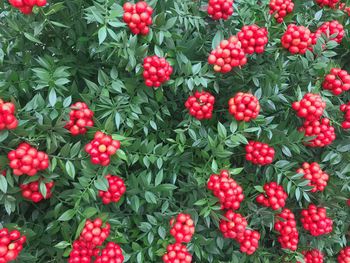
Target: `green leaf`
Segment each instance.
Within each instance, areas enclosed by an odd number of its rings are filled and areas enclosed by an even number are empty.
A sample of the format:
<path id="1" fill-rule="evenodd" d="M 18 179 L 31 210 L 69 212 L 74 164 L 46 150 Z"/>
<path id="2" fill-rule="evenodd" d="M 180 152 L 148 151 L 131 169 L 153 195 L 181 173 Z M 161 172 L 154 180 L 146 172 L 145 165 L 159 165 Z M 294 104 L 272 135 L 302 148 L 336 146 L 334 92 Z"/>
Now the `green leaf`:
<path id="1" fill-rule="evenodd" d="M 105 40 L 107 36 L 107 30 L 106 26 L 104 26 L 100 28 L 98 32 L 99 45 L 100 44 L 102 44 Z"/>
<path id="2" fill-rule="evenodd" d="M 58 218 L 58 221 L 67 221 L 71 220 L 74 216 L 76 212 L 75 210 L 71 209 L 70 209 L 66 211 Z"/>
<path id="3" fill-rule="evenodd" d="M 63 249 L 69 246 L 70 246 L 70 242 L 69 244 L 67 241 L 62 241 L 58 243 L 53 247 L 60 249 Z"/>
<path id="4" fill-rule="evenodd" d="M 74 179 L 75 175 L 75 168 L 72 162 L 68 160 L 65 165 L 65 168 L 68 175 L 73 179 Z"/>
<path id="5" fill-rule="evenodd" d="M 7 192 L 8 184 L 5 176 L 4 176 L 0 174 L 0 190 L 4 193 L 6 193 Z"/>
<path id="6" fill-rule="evenodd" d="M 40 44 L 42 44 L 42 42 L 31 34 L 25 32 L 24 35 L 27 39 L 33 42 Z"/>
<path id="7" fill-rule="evenodd" d="M 49 95 L 49 102 L 52 107 L 54 107 L 57 101 L 57 95 L 55 90 L 53 89 L 51 89 Z"/>

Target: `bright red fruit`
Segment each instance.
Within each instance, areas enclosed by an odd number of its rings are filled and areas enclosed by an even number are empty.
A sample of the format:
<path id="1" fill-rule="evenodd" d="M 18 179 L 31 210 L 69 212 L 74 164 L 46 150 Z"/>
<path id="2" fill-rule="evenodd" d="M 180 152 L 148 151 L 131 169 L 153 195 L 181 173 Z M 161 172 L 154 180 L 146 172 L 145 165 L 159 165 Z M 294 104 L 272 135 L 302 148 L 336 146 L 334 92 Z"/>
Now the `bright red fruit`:
<path id="1" fill-rule="evenodd" d="M 343 70 L 340 68 L 332 68 L 329 74 L 327 75 L 326 76 L 322 85 L 324 89 L 329 90 L 335 95 L 339 95 L 345 91 L 346 91 L 350 90 L 350 75 L 347 71 Z"/>
<path id="2" fill-rule="evenodd" d="M 344 121 L 342 123 L 342 128 L 345 129 L 350 129 L 350 102 L 346 103 L 348 104 L 342 104 L 340 107 L 340 109 L 343 113 L 344 111 Z"/>
<path id="3" fill-rule="evenodd" d="M 337 43 L 341 43 L 342 40 L 345 34 L 344 28 L 342 24 L 341 24 L 336 20 L 332 21 L 323 23 L 316 31 L 316 32 L 311 34 L 312 41 L 312 45 L 316 45 L 318 38 L 319 38 L 323 35 L 324 35 L 330 40 L 336 41 Z"/>
<path id="4" fill-rule="evenodd" d="M 273 210 L 277 210 L 284 207 L 285 205 L 286 200 L 288 196 L 281 185 L 279 185 L 275 182 L 269 182 L 271 183 L 266 183 L 263 188 L 265 192 L 265 193 L 261 194 L 257 196 L 256 201 L 260 204 L 267 207 L 271 207 Z"/>
<path id="5" fill-rule="evenodd" d="M 296 222 L 294 214 L 289 209 L 285 208 L 282 212 L 278 214 L 274 225 L 274 229 L 280 234 L 278 237 L 278 241 L 281 245 L 281 247 L 285 249 L 289 249 L 293 251 L 295 251 L 297 248 L 299 240 L 299 235 L 298 231 L 296 227 Z"/>
<path id="6" fill-rule="evenodd" d="M 304 54 L 306 51 L 311 45 L 312 40 L 311 39 L 311 31 L 307 28 L 303 26 L 298 26 L 294 24 L 290 24 L 281 39 L 282 46 L 287 49 L 288 49 L 290 53 L 295 54 Z"/>
<path id="7" fill-rule="evenodd" d="M 309 164 L 310 163 L 304 162 L 306 163 L 303 163 L 302 167 L 297 170 L 297 173 L 304 174 L 304 178 L 310 181 L 308 185 L 313 187 L 312 191 L 310 192 L 323 191 L 327 185 L 328 179 L 329 179 L 329 175 L 323 171 L 320 167 L 318 163 L 314 162 Z"/>
<path id="8" fill-rule="evenodd" d="M 103 166 L 105 166 L 109 165 L 110 161 L 110 156 L 115 154 L 116 152 L 120 147 L 120 142 L 117 140 L 113 140 L 111 136 L 107 135 L 100 131 L 97 131 L 94 136 L 94 139 L 89 143 L 85 146 L 85 150 L 89 155 L 90 153 L 91 162 L 94 164 L 99 164 Z"/>
<path id="9" fill-rule="evenodd" d="M 74 240 L 72 248 L 73 247 L 71 251 L 68 259 L 68 263 L 91 263 L 92 261 L 92 256 L 97 257 L 99 254 L 99 249 L 95 247 L 92 243 L 87 243 L 83 241 L 78 240 Z"/>
<path id="10" fill-rule="evenodd" d="M 252 120 L 252 119 L 256 119 L 259 114 L 260 110 L 260 105 L 258 99 L 254 96 L 252 94 L 248 93 L 239 92 L 233 97 L 229 100 L 229 111 L 232 116 L 238 121 L 243 121 L 248 122 Z"/>
<path id="11" fill-rule="evenodd" d="M 20 186 L 22 194 L 22 196 L 26 199 L 31 200 L 36 203 L 40 202 L 43 198 L 48 199 L 50 198 L 52 194 L 51 189 L 53 188 L 54 184 L 54 182 L 45 183 L 46 191 L 46 196 L 44 197 L 40 191 L 40 186 L 39 188 L 40 183 L 39 181 L 35 181 L 27 184 L 21 184 Z"/>
<path id="12" fill-rule="evenodd" d="M 340 3 L 339 6 L 339 10 L 341 10 L 345 12 L 350 18 L 350 8 L 348 5 L 347 7 L 345 3 Z"/>
<path id="13" fill-rule="evenodd" d="M 194 221 L 192 220 L 190 215 L 181 213 L 180 212 L 174 220 L 174 218 L 170 220 L 170 227 L 171 225 L 170 233 L 175 239 L 177 244 L 178 243 L 186 243 L 190 242 L 195 231 Z"/>
<path id="14" fill-rule="evenodd" d="M 123 263 L 124 259 L 121 248 L 120 247 L 118 244 L 112 242 L 108 242 L 108 243 L 104 249 L 102 250 L 101 255 L 97 256 L 95 261 L 93 262 L 96 263 Z"/>
<path id="15" fill-rule="evenodd" d="M 236 213 L 232 210 L 228 210 L 224 215 L 225 219 L 221 219 L 219 224 L 220 230 L 224 236 L 226 238 L 230 238 L 238 240 L 238 237 L 242 236 L 247 227 L 248 224 L 246 219 L 240 214 Z"/>
<path id="16" fill-rule="evenodd" d="M 106 191 L 99 190 L 99 197 L 101 197 L 104 204 L 108 204 L 112 202 L 113 202 L 117 203 L 125 192 L 126 191 L 126 187 L 123 179 L 118 176 L 116 176 L 108 174 L 107 176 L 106 174 L 106 179 L 108 180 L 109 186 L 108 190 Z"/>
<path id="17" fill-rule="evenodd" d="M 299 128 L 299 131 L 305 133 L 305 136 L 315 136 L 317 137 L 304 143 L 306 145 L 312 147 L 323 147 L 328 145 L 332 143 L 336 138 L 335 130 L 333 126 L 330 125 L 330 120 L 327 118 L 323 118 L 323 119 L 311 121 L 305 121 L 302 127 Z"/>
<path id="18" fill-rule="evenodd" d="M 349 263 L 350 261 L 350 246 L 348 246 L 346 247 L 340 251 L 337 258 L 338 262 L 339 263 Z"/>
<path id="19" fill-rule="evenodd" d="M 234 1 L 232 0 L 209 0 L 208 5 L 207 11 L 210 17 L 211 17 L 215 20 L 223 19 L 225 20 L 229 18 L 233 13 L 234 9 L 233 10 L 233 5 Z"/>
<path id="20" fill-rule="evenodd" d="M 331 8 L 335 8 L 336 6 L 340 1 L 341 0 L 315 0 L 318 5 L 322 7 L 327 6 Z"/>
<path id="21" fill-rule="evenodd" d="M 95 247 L 101 246 L 105 240 L 106 240 L 110 233 L 110 224 L 108 223 L 107 222 L 103 228 L 103 223 L 101 219 L 97 217 L 94 221 L 88 220 L 87 220 L 83 229 L 80 235 L 80 236 L 79 240 L 86 243 L 90 243 Z"/>
<path id="22" fill-rule="evenodd" d="M 246 160 L 252 162 L 253 164 L 260 165 L 267 165 L 272 163 L 274 158 L 275 152 L 274 148 L 265 143 L 253 141 L 249 141 L 248 146 L 247 144 L 245 148 L 246 152 Z"/>
<path id="23" fill-rule="evenodd" d="M 13 173 L 18 176 L 25 174 L 30 176 L 34 176 L 39 171 L 47 169 L 49 165 L 49 159 L 47 154 L 32 147 L 27 143 L 21 143 L 16 150 L 13 150 L 8 153 L 8 158 L 10 162 L 10 166 L 13 170 Z"/>
<path id="24" fill-rule="evenodd" d="M 229 177 L 229 172 L 226 170 L 222 170 L 219 175 L 217 174 L 212 174 L 209 179 L 207 186 L 219 200 L 222 209 L 231 209 L 235 210 L 239 209 L 240 205 L 244 198 L 243 190 L 241 186 L 233 179 Z"/>
<path id="25" fill-rule="evenodd" d="M 7 262 L 15 260 L 18 256 L 21 251 L 22 251 L 24 243 L 26 242 L 26 238 L 25 235 L 21 236 L 21 234 L 18 230 L 14 230 L 10 231 L 6 228 L 2 228 L 1 230 L 0 228 L 0 262 L 3 263 L 7 263 Z"/>
<path id="26" fill-rule="evenodd" d="M 296 111 L 298 116 L 307 120 L 315 120 L 320 119 L 326 107 L 326 103 L 322 100 L 321 96 L 318 94 L 306 93 L 303 97 L 301 101 L 294 102 L 291 107 Z"/>
<path id="27" fill-rule="evenodd" d="M 4 102 L 4 101 L 0 99 L 0 131 L 3 130 L 7 129 L 8 130 L 16 129 L 18 125 L 18 121 L 15 116 L 15 106 L 13 103 L 9 102 Z"/>
<path id="28" fill-rule="evenodd" d="M 314 204 L 310 204 L 308 208 L 309 209 L 304 209 L 301 214 L 302 216 L 301 221 L 305 230 L 308 230 L 312 236 L 317 236 L 327 234 L 332 232 L 333 228 L 333 223 L 332 219 L 328 218 L 327 215 L 326 209 L 322 207 L 318 207 Z"/>
<path id="29" fill-rule="evenodd" d="M 269 13 L 272 14 L 278 23 L 282 23 L 284 19 L 285 16 L 293 11 L 294 7 L 294 4 L 292 0 L 270 0 L 269 7 L 270 9 Z"/>
<path id="30" fill-rule="evenodd" d="M 176 243 L 174 244 L 169 244 L 167 247 L 167 251 L 165 255 L 163 255 L 163 262 L 166 263 L 191 263 L 192 261 L 192 256 L 188 251 L 185 245 L 183 245 L 180 243 Z"/>
<path id="31" fill-rule="evenodd" d="M 268 33 L 266 28 L 261 28 L 254 24 L 253 25 L 243 26 L 241 30 L 241 31 L 238 32 L 237 36 L 240 42 L 245 53 L 250 54 L 257 53 L 259 54 L 264 52 L 266 44 L 268 43 Z"/>
<path id="32" fill-rule="evenodd" d="M 225 40 L 221 41 L 219 45 L 212 51 L 208 58 L 208 63 L 214 65 L 214 71 L 224 73 L 230 72 L 234 67 L 239 67 L 245 65 L 247 62 L 247 58 L 241 43 L 236 36 L 230 36 L 229 40 Z"/>
<path id="33" fill-rule="evenodd" d="M 153 8 L 148 5 L 145 1 L 140 1 L 135 4 L 129 3 L 131 2 L 127 2 L 123 5 L 124 13 L 123 18 L 124 22 L 128 25 L 132 33 L 137 34 L 147 35 L 150 31 L 150 27 L 149 27 L 152 23 L 152 18 Z"/>
<path id="34" fill-rule="evenodd" d="M 196 91 L 194 95 L 189 97 L 185 103 L 185 107 L 188 109 L 190 114 L 199 120 L 207 119 L 211 119 L 212 118 L 212 114 L 215 101 L 215 97 L 208 92 L 203 91 L 201 92 Z"/>
<path id="35" fill-rule="evenodd" d="M 46 5 L 48 1 L 44 0 L 9 0 L 9 3 L 14 7 L 18 9 L 24 14 L 31 14 L 32 12 L 32 10 L 35 5 L 39 7 L 42 7 Z M 2 263 L 1 261 L 0 263 Z"/>
<path id="36" fill-rule="evenodd" d="M 85 134 L 87 130 L 87 127 L 92 127 L 94 124 L 93 118 L 94 114 L 88 107 L 86 103 L 82 102 L 77 102 L 71 106 L 70 118 L 69 122 L 64 127 L 70 131 L 72 135 Z"/>
<path id="37" fill-rule="evenodd" d="M 160 87 L 163 83 L 168 82 L 173 71 L 173 68 L 165 58 L 161 58 L 157 56 L 153 55 L 155 56 L 151 56 L 144 58 L 143 65 L 143 77 L 145 81 L 145 85 L 149 87 L 156 87 L 154 88 Z"/>
<path id="38" fill-rule="evenodd" d="M 314 249 L 307 251 L 303 251 L 302 254 L 304 255 L 304 259 L 305 263 L 323 263 L 324 261 L 324 256 L 320 251 L 316 249 Z M 296 263 L 300 263 L 302 262 L 298 262 Z"/>
<path id="39" fill-rule="evenodd" d="M 243 232 L 243 235 L 240 235 L 238 239 L 238 241 L 240 244 L 240 248 L 241 252 L 245 253 L 248 255 L 250 255 L 254 253 L 258 247 L 259 245 L 260 234 L 259 232 L 247 229 Z"/>

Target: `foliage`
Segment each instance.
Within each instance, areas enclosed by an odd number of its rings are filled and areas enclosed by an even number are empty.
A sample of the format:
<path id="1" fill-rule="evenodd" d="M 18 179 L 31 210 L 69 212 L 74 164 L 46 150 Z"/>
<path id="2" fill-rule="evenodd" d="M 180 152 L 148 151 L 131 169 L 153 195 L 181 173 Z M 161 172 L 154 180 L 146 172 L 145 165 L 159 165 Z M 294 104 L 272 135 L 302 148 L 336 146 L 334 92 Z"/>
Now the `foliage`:
<path id="1" fill-rule="evenodd" d="M 228 21 L 213 21 L 205 11 L 206 1 L 172 0 L 152 0 L 147 2 L 155 9 L 151 33 L 145 37 L 132 35 L 122 20 L 122 3 L 112 0 L 51 0 L 47 7 L 35 10 L 33 16 L 24 16 L 3 0 L 0 4 L 0 97 L 16 104 L 20 125 L 15 131 L 0 131 L 0 167 L 9 168 L 6 154 L 24 140 L 49 154 L 51 164 L 49 169 L 39 175 L 56 181 L 52 198 L 35 205 L 21 198 L 19 182 L 35 181 L 38 177 L 25 178 L 13 176 L 8 168 L 6 179 L 0 176 L 1 225 L 8 227 L 17 227 L 29 237 L 18 262 L 65 262 L 71 248 L 71 243 L 79 234 L 87 218 L 99 216 L 111 223 L 111 240 L 121 244 L 127 262 L 160 262 L 166 246 L 170 242 L 169 219 L 180 212 L 190 213 L 196 222 L 196 232 L 189 248 L 194 257 L 194 262 L 295 262 L 304 248 L 320 248 L 327 256 L 327 262 L 335 262 L 336 255 L 347 243 L 350 218 L 346 203 L 350 190 L 350 134 L 339 127 L 343 117 L 338 106 L 350 100 L 349 93 L 336 97 L 321 88 L 323 77 L 334 65 L 350 71 L 350 56 L 349 19 L 342 11 L 322 9 L 311 1 L 295 1 L 295 11 L 285 19 L 285 24 L 277 24 L 268 13 L 268 1 L 236 0 L 234 15 Z M 311 202 L 329 207 L 329 216 L 335 220 L 333 233 L 328 236 L 313 238 L 298 226 L 301 236 L 298 252 L 281 251 L 273 228 L 274 211 L 257 205 L 254 200 L 264 183 L 275 180 L 281 182 L 289 195 L 287 206 L 297 214 Z M 243 186 L 246 197 L 239 212 L 248 217 L 251 228 L 259 231 L 262 235 L 258 251 L 250 257 L 241 254 L 235 242 L 223 238 L 218 228 L 218 222 L 223 214 L 206 185 L 209 175 L 225 168 Z M 243 25 L 252 23 L 267 27 L 269 31 L 269 44 L 264 54 L 250 56 L 247 66 L 225 75 L 215 73 L 206 61 L 209 53 L 221 40 L 237 33 Z M 320 149 L 307 148 L 302 143 L 303 135 L 296 130 L 302 122 L 291 109 L 291 102 L 298 100 L 308 91 L 320 93 L 327 102 L 326 116 L 330 118 L 337 131 L 337 140 L 330 146 Z M 313 30 L 323 22 L 336 18 L 344 25 L 348 34 L 340 45 L 333 41 L 319 40 L 314 54 L 308 51 L 305 56 L 291 55 L 281 48 L 280 38 L 289 23 L 296 22 Z M 84 146 L 98 129 L 121 141 L 121 148 L 108 167 L 93 166 L 84 150 Z M 141 63 L 144 57 L 153 54 L 166 57 L 174 68 L 171 80 L 160 89 L 150 89 L 143 84 Z M 257 119 L 249 123 L 237 123 L 228 112 L 228 99 L 240 91 L 250 91 L 258 97 L 263 110 Z M 68 119 L 69 106 L 76 101 L 85 101 L 95 113 L 95 126 L 84 136 L 73 137 L 63 127 Z M 210 90 L 217 97 L 212 120 L 199 122 L 187 113 L 184 103 L 193 90 Z M 306 181 L 296 171 L 304 161 L 317 161 L 331 176 L 329 184 L 324 193 L 311 193 Z M 244 160 L 244 145 L 251 139 L 266 142 L 274 146 L 277 152 L 274 164 L 258 168 Z M 107 188 L 104 176 L 109 173 L 125 178 L 127 189 L 126 196 L 117 204 L 103 205 L 96 192 Z M 324 42 L 328 50 L 321 50 Z"/>

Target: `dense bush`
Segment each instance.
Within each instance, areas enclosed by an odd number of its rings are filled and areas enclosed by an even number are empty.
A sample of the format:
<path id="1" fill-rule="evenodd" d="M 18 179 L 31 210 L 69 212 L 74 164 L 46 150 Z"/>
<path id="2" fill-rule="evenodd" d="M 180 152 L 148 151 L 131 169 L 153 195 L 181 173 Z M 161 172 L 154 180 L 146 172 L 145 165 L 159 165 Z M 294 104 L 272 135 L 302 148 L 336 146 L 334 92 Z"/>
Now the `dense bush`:
<path id="1" fill-rule="evenodd" d="M 50 0 L 46 7 L 34 7 L 32 15 L 24 15 L 4 0 L 0 4 L 0 99 L 15 103 L 18 128 L 0 130 L 0 167 L 6 170 L 6 177 L 0 176 L 1 226 L 11 229 L 17 229 L 28 238 L 17 262 L 66 262 L 74 240 L 78 238 L 87 219 L 100 217 L 111 225 L 108 241 L 117 242 L 122 249 L 126 262 L 160 262 L 168 244 L 175 243 L 169 232 L 169 220 L 181 212 L 192 215 L 195 225 L 195 233 L 188 247 L 194 262 L 291 262 L 302 261 L 302 251 L 317 247 L 325 256 L 326 262 L 335 262 L 339 251 L 349 243 L 349 208 L 346 201 L 350 196 L 350 134 L 340 126 L 345 116 L 338 108 L 350 100 L 349 90 L 337 95 L 321 87 L 323 80 L 332 68 L 341 68 L 350 72 L 349 16 L 339 9 L 322 8 L 313 1 L 295 1 L 294 11 L 279 24 L 269 13 L 269 1 L 240 0 L 235 2 L 233 15 L 227 20 L 213 20 L 206 12 L 207 1 L 173 0 L 151 0 L 146 2 L 154 8 L 150 32 L 147 36 L 134 35 L 123 21 L 123 1 L 105 0 Z M 245 196 L 237 212 L 246 217 L 250 229 L 258 231 L 261 236 L 258 250 L 250 256 L 240 252 L 239 244 L 231 239 L 224 238 L 218 224 L 225 214 L 207 184 L 211 174 L 219 174 L 222 169 L 228 169 L 232 178 L 242 187 Z M 247 63 L 225 74 L 215 72 L 207 60 L 210 53 L 223 40 L 237 34 L 242 26 L 254 24 L 268 29 L 269 41 L 264 53 L 249 55 Z M 323 114 L 335 128 L 337 139 L 325 147 L 313 148 L 303 144 L 307 138 L 297 129 L 303 124 L 302 113 L 292 110 L 292 102 L 300 101 L 307 92 L 319 93 L 327 105 Z M 256 202 L 255 198 L 262 193 L 264 184 L 273 181 L 280 183 L 288 195 L 285 206 L 295 213 L 300 240 L 297 251 L 283 250 L 277 240 L 279 233 L 274 229 L 275 217 L 282 209 L 275 211 Z M 339 44 L 324 36 L 317 39 L 312 52 L 294 55 L 281 45 L 288 47 L 287 37 L 281 42 L 281 38 L 291 23 L 308 27 L 313 33 L 322 23 L 338 19 L 347 33 Z M 6 155 L 23 141 L 48 154 L 50 166 L 33 176 L 15 176 Z M 94 138 L 95 131 L 102 131 L 120 141 L 120 148 L 107 166 L 93 165 L 83 147 Z M 157 89 L 145 86 L 142 74 L 143 58 L 154 55 L 165 57 L 173 69 L 170 80 Z M 314 237 L 302 227 L 300 211 L 307 209 L 310 203 L 327 208 L 327 216 L 333 220 L 333 230 L 330 234 Z M 239 92 L 252 93 L 258 98 L 261 110 L 259 116 L 249 122 L 236 121 L 228 109 L 228 101 Z M 64 127 L 69 119 L 70 105 L 80 101 L 85 102 L 94 113 L 93 124 L 85 135 L 74 136 Z M 184 104 L 188 97 L 203 89 L 216 97 L 211 120 L 198 120 L 189 114 Z M 259 166 L 245 160 L 245 147 L 248 141 L 260 141 L 272 146 L 276 152 L 272 165 Z M 320 168 L 330 176 L 324 192 L 311 192 L 313 186 L 299 173 L 304 162 L 320 164 Z M 107 174 L 117 175 L 125 181 L 126 191 L 118 203 L 104 204 L 98 193 L 108 188 Z M 33 189 L 45 196 L 50 191 L 52 195 L 48 200 L 39 200 L 28 193 L 33 202 L 22 197 L 20 185 L 40 180 Z M 54 182 L 46 188 L 44 183 Z M 299 50 L 288 48 L 294 53 Z"/>

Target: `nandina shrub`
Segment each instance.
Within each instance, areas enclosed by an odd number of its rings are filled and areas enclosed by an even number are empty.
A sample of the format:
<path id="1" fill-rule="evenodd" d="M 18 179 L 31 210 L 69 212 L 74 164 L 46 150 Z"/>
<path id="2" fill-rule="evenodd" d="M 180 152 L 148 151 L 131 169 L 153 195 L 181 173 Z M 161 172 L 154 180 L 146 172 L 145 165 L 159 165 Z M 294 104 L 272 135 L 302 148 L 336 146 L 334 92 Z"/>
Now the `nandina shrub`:
<path id="1" fill-rule="evenodd" d="M 111 260 L 135 263 L 148 262 L 255 263 L 294 263 L 309 260 L 308 251 L 319 251 L 327 263 L 345 262 L 349 259 L 350 132 L 341 124 L 349 119 L 345 107 L 350 101 L 348 74 L 350 70 L 348 1 L 285 0 L 267 1 L 239 0 L 233 1 L 149 0 L 134 6 L 139 1 L 91 0 L 5 0 L 0 2 L 0 200 L 1 209 L 0 231 L 20 231 L 19 244 L 2 235 L 0 242 L 0 261 L 16 258 L 17 262 L 103 262 Z M 175 243 L 169 222 L 181 214 L 189 215 L 193 223 L 189 243 Z M 326 210 L 332 225 L 324 226 L 323 220 L 302 220 L 302 211 L 307 209 L 311 203 Z M 236 94 L 248 94 L 255 98 L 237 111 L 250 119 L 246 121 L 229 111 L 228 102 Z M 186 108 L 185 102 L 196 93 L 209 92 L 211 104 Z M 220 224 L 231 209 L 239 220 L 226 221 L 227 230 L 240 232 L 237 238 L 227 238 L 221 233 Z M 208 188 L 209 177 L 223 171 L 227 174 L 215 193 Z M 32 148 L 23 160 L 10 153 L 24 143 Z M 281 203 L 273 208 L 256 202 L 257 196 L 264 196 L 274 204 L 276 195 Z M 304 163 L 317 163 L 320 169 L 311 173 L 300 170 Z M 264 186 L 272 183 L 281 186 L 280 194 L 267 193 Z M 246 159 L 246 147 L 251 142 L 265 143 L 269 148 L 248 147 L 250 156 Z M 96 220 L 104 223 L 90 231 L 82 230 Z M 211 15 L 207 3 L 223 3 Z M 260 28 L 262 33 L 252 34 L 247 30 L 238 35 L 242 29 Z M 206 105 L 209 113 L 206 119 L 197 113 Z M 339 21 L 329 31 L 324 25 L 332 21 Z M 110 183 L 109 175 L 118 176 L 117 184 Z M 102 232 L 104 237 L 93 243 L 91 238 L 101 237 Z M 321 186 L 323 191 L 314 191 L 315 186 Z M 326 173 L 329 180 L 319 180 Z M 332 9 L 327 3 L 337 3 Z M 325 235 L 316 229 L 325 229 Z M 311 231 L 303 228 L 306 223 Z M 108 231 L 101 231 L 108 225 Z"/>

